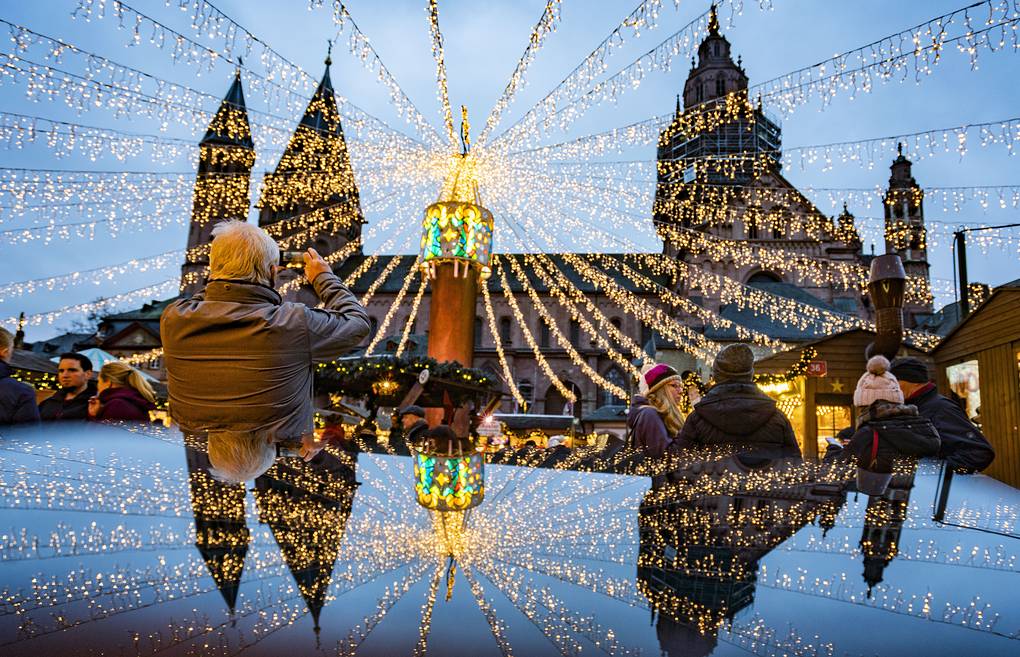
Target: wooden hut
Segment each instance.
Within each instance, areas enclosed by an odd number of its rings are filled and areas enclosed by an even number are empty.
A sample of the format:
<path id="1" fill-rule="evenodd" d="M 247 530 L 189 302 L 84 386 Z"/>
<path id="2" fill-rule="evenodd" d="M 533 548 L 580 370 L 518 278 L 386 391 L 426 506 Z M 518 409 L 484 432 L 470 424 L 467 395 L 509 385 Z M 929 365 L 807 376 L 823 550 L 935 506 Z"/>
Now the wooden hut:
<path id="1" fill-rule="evenodd" d="M 799 362 L 806 348 L 813 348 L 817 353 L 805 375 L 797 377 L 787 383 L 761 385 L 762 389 L 774 398 L 790 419 L 805 458 L 815 458 L 824 453 L 826 439 L 834 436 L 843 428 L 855 426 L 856 418 L 853 407 L 853 394 L 858 380 L 865 370 L 865 349 L 875 338 L 875 332 L 860 329 L 854 329 L 801 345 L 794 349 L 776 354 L 755 363 L 755 373 L 782 374 Z M 916 357 L 930 363 L 931 359 L 925 352 L 905 344 L 898 355 Z"/>
<path id="2" fill-rule="evenodd" d="M 996 459 L 985 473 L 1015 487 L 1020 487 L 1020 279 L 995 289 L 989 297 L 949 333 L 932 352 L 935 364 L 936 381 L 942 394 L 962 398 L 969 416 L 977 422 L 996 451 Z"/>

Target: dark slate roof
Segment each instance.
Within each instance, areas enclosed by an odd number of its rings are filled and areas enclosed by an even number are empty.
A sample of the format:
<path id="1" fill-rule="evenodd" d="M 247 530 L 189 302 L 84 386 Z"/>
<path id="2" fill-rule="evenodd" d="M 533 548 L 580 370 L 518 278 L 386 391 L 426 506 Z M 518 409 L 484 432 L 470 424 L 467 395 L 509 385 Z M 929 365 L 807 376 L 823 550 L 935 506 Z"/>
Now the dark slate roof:
<path id="1" fill-rule="evenodd" d="M 142 322 L 149 321 L 158 321 L 162 313 L 167 306 L 178 299 L 178 297 L 174 297 L 169 299 L 159 301 L 154 300 L 145 304 L 139 308 L 119 313 L 115 313 L 103 316 L 102 319 L 105 322 L 113 322 L 136 321 Z"/>
<path id="2" fill-rule="evenodd" d="M 57 369 L 57 364 L 49 360 L 49 357 L 27 350 L 13 349 L 11 355 L 10 364 L 13 368 L 22 370 L 49 373 L 56 373 Z"/>
<path id="3" fill-rule="evenodd" d="M 628 414 L 627 412 L 628 408 L 626 405 L 605 405 L 582 417 L 582 422 L 586 423 L 595 422 L 620 421 L 625 421 Z"/>
<path id="4" fill-rule="evenodd" d="M 935 334 L 944 337 L 960 322 L 960 317 L 961 311 L 959 302 L 955 301 L 948 304 L 934 313 L 917 327 L 920 330 Z"/>
<path id="5" fill-rule="evenodd" d="M 763 313 L 758 315 L 750 308 L 740 309 L 735 303 L 722 308 L 720 316 L 749 329 L 763 333 L 783 341 L 803 341 L 816 339 L 825 336 L 820 327 L 816 330 L 800 328 L 796 326 L 789 326 Z M 748 285 L 775 295 L 788 298 L 797 302 L 835 313 L 849 314 L 844 311 L 789 283 L 765 281 L 755 281 Z M 708 325 L 705 329 L 705 336 L 717 341 L 738 340 L 735 328 L 725 328 Z"/>
<path id="6" fill-rule="evenodd" d="M 199 145 L 211 145 L 234 146 L 250 149 L 254 148 L 241 81 L 240 71 L 238 70 L 230 87 L 208 129 Z M 233 116 L 229 119 L 225 116 L 238 109 L 245 126 L 241 133 L 230 133 L 225 130 L 226 125 L 231 125 Z"/>
<path id="7" fill-rule="evenodd" d="M 33 352 L 51 355 L 56 355 L 77 350 L 77 345 L 91 341 L 95 334 L 88 332 L 69 332 L 43 341 L 39 341 L 26 346 Z"/>
<path id="8" fill-rule="evenodd" d="M 400 261 L 377 290 L 378 294 L 394 294 L 398 292 L 416 259 L 415 255 L 402 255 Z M 576 288 L 587 294 L 605 293 L 584 278 L 558 254 L 547 254 L 556 266 Z M 394 256 L 385 255 L 378 258 L 368 270 L 355 283 L 351 290 L 362 295 L 376 281 Z M 540 294 L 549 292 L 548 288 L 537 275 L 531 273 L 531 267 L 525 263 L 523 254 L 498 254 L 502 258 L 514 258 L 523 270 L 527 272 L 530 284 Z M 671 283 L 665 275 L 653 272 L 643 263 L 627 258 L 626 264 L 631 269 L 639 272 L 645 277 L 666 287 Z M 656 290 L 639 289 L 636 284 L 618 270 L 607 271 L 597 266 L 619 284 L 634 293 L 657 296 Z M 357 255 L 347 259 L 335 272 L 342 278 L 346 277 L 369 256 Z M 512 292 L 524 294 L 524 289 L 511 268 L 507 266 L 507 276 Z M 489 293 L 502 292 L 501 278 L 495 274 L 488 279 Z M 409 286 L 409 293 L 415 293 L 419 284 L 418 279 Z M 620 254 L 604 254 L 618 260 L 624 260 L 624 256 Z M 576 254 L 587 261 L 588 254 Z"/>

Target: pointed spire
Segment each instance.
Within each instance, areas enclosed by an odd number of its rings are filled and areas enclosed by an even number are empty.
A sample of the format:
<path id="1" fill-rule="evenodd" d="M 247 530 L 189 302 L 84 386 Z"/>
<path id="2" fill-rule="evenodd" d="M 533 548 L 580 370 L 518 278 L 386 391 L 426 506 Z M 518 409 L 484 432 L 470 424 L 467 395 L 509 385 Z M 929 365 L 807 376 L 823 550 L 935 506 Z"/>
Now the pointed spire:
<path id="1" fill-rule="evenodd" d="M 239 59 L 233 81 L 210 124 L 199 146 L 208 145 L 231 146 L 254 149 L 244 96 L 243 92 Z"/>
<path id="2" fill-rule="evenodd" d="M 339 113 L 336 102 L 335 94 L 330 75 L 331 58 L 328 53 L 325 62 L 325 68 L 323 76 L 301 119 L 299 126 L 304 126 L 325 135 L 340 136 L 340 126 Z M 331 43 L 327 52 L 331 52 Z"/>
<path id="3" fill-rule="evenodd" d="M 680 94 L 677 94 L 676 99 L 676 114 L 678 115 L 682 113 L 681 99 Z"/>
<path id="4" fill-rule="evenodd" d="M 710 13 L 708 26 L 709 34 L 712 36 L 719 36 L 720 32 L 720 25 L 718 19 L 716 5 L 713 3 L 710 8 Z"/>

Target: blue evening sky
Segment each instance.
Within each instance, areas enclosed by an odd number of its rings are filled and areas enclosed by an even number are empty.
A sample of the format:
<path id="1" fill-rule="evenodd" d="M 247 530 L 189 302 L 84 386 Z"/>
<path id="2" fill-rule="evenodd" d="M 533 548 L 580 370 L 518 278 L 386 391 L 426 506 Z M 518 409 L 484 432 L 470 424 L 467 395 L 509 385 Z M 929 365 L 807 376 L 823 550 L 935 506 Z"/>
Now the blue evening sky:
<path id="1" fill-rule="evenodd" d="M 981 50 L 976 69 L 952 46 L 931 75 L 883 84 L 851 101 L 843 92 L 824 108 L 816 99 L 782 119 L 784 147 L 865 139 L 1020 117 L 1016 54 L 1009 44 L 996 53 Z M 774 10 L 762 11 L 754 0 L 745 0 L 743 11 L 724 32 L 742 58 L 752 85 L 866 44 L 963 6 L 961 0 L 827 2 L 819 0 L 774 0 Z M 452 104 L 468 106 L 476 134 L 502 90 L 544 5 L 542 1 L 483 2 L 439 2 Z M 170 54 L 151 46 L 144 28 L 140 45 L 131 47 L 131 22 L 122 30 L 112 16 L 87 22 L 71 18 L 76 0 L 0 1 L 0 18 L 63 40 L 116 61 L 221 98 L 229 83 L 233 68 L 224 62 L 211 72 L 172 62 Z M 100 226 L 92 239 L 16 244 L 0 240 L 0 284 L 69 273 L 184 248 L 190 208 L 184 199 L 166 213 L 176 219 L 165 226 L 128 227 L 115 237 Z M 348 8 L 404 90 L 438 130 L 442 127 L 424 1 L 352 1 Z M 570 72 L 638 3 L 626 2 L 563 0 L 561 21 L 529 69 L 528 83 L 505 114 L 505 128 Z M 328 3 L 311 11 L 304 0 L 277 2 L 219 0 L 213 4 L 317 79 L 321 76 L 327 40 L 336 33 Z M 951 151 L 915 162 L 914 175 L 923 187 L 945 187 L 1020 184 L 1017 162 L 1001 143 L 982 147 L 973 138 L 964 158 Z M 570 129 L 568 136 L 581 136 L 670 112 L 687 76 L 689 56 L 679 55 L 668 72 L 649 72 L 640 87 L 617 102 L 594 108 Z M 160 134 L 158 123 L 142 117 L 116 117 L 108 108 L 94 108 L 79 114 L 60 99 L 27 99 L 25 84 L 0 73 L 0 110 L 145 134 Z M 950 300 L 953 270 L 947 234 L 956 222 L 1010 223 L 1020 221 L 1020 210 L 968 202 L 955 209 L 928 202 L 925 215 L 933 230 L 930 258 L 940 305 Z M 58 158 L 42 144 L 16 150 L 0 138 L 2 167 L 108 171 L 194 171 L 194 149 L 172 162 L 153 162 L 148 156 L 120 160 L 108 155 L 93 161 L 77 153 Z M 83 285 L 0 300 L 0 322 L 20 312 L 42 312 L 176 278 L 177 266 L 117 276 L 101 286 Z M 387 90 L 349 52 L 344 38 L 334 49 L 332 79 L 338 92 L 392 125 L 410 133 L 389 103 Z M 850 163 L 825 172 L 819 164 L 784 171 L 798 187 L 869 188 L 886 185 L 894 148 L 876 155 L 873 169 Z M 664 0 L 656 29 L 629 40 L 609 61 L 609 72 L 620 68 L 707 9 L 709 3 Z M 971 279 L 997 284 L 1020 277 L 1016 228 L 1007 246 L 971 254 Z M 127 4 L 194 37 L 178 0 L 169 3 L 133 0 Z M 205 128 L 172 122 L 162 134 L 197 142 Z M 28 328 L 28 340 L 45 338 L 70 325 L 71 315 L 52 324 Z M 861 217 L 881 217 L 881 204 L 851 201 L 850 210 Z M 31 225 L 0 207 L 0 231 Z M 280 149 L 259 152 L 258 171 L 274 167 Z M 654 145 L 626 151 L 627 159 L 654 159 Z M 266 99 L 245 86 L 249 108 L 266 109 Z M 809 194 L 824 212 L 836 214 L 827 196 Z M 864 242 L 884 251 L 880 233 L 865 231 Z M 37 47 L 22 56 L 42 63 L 43 53 Z M 0 53 L 12 54 L 13 43 L 5 37 Z M 387 238 L 381 234 L 368 243 L 371 251 Z M 298 119 L 300 107 L 287 115 L 290 128 Z M 408 216 L 406 225 L 417 225 L 418 216 Z M 217 102 L 210 100 L 202 106 L 212 112 Z M 423 194 L 421 208 L 434 200 Z M 195 37 L 214 47 L 215 39 Z M 294 88 L 307 96 L 311 88 Z"/>

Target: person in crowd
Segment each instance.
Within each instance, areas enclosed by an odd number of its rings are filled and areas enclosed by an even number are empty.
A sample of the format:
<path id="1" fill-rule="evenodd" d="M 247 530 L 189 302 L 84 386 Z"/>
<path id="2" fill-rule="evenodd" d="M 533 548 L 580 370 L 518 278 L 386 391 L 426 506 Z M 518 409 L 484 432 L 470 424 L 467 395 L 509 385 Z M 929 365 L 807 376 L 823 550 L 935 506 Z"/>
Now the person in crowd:
<path id="1" fill-rule="evenodd" d="M 274 287 L 280 248 L 260 227 L 235 219 L 219 223 L 214 229 L 210 250 L 210 279 L 204 289 L 190 298 L 171 303 L 163 312 L 160 324 L 167 373 L 171 417 L 184 429 L 193 432 L 253 432 L 277 442 L 302 441 L 302 454 L 308 459 L 322 447 L 314 440 L 312 392 L 314 364 L 331 361 L 359 344 L 370 332 L 367 312 L 314 249 L 306 250 L 304 273 L 324 307 L 314 309 L 300 303 L 284 302 Z"/>
<path id="2" fill-rule="evenodd" d="M 858 489 L 870 495 L 880 495 L 888 484 L 896 460 L 901 457 L 937 456 L 940 444 L 939 434 L 931 422 L 920 414 L 915 406 L 904 404 L 904 396 L 896 377 L 889 371 L 890 363 L 884 356 L 878 355 L 868 359 L 866 372 L 859 379 L 854 395 L 854 404 L 859 414 L 858 426 L 844 449 L 836 458 L 854 458 L 858 466 Z"/>
<path id="3" fill-rule="evenodd" d="M 93 365 L 89 358 L 79 353 L 70 352 L 59 355 L 57 378 L 60 388 L 57 392 L 39 404 L 39 413 L 42 421 L 74 420 L 84 420 L 88 418 L 88 408 L 89 400 L 98 394 L 96 382 L 92 379 Z"/>
<path id="4" fill-rule="evenodd" d="M 714 385 L 694 407 L 678 437 L 674 447 L 680 449 L 690 446 L 754 446 L 756 451 L 770 458 L 801 457 L 801 453 L 792 427 L 784 414 L 777 408 L 776 403 L 754 384 L 754 354 L 747 345 L 738 343 L 726 346 L 718 354 L 713 365 Z"/>
<path id="5" fill-rule="evenodd" d="M 942 440 L 938 456 L 943 459 L 959 473 L 973 473 L 987 468 L 995 458 L 995 453 L 990 443 L 957 403 L 939 394 L 934 383 L 930 380 L 926 364 L 918 359 L 910 357 L 894 359 L 889 370 L 897 379 L 906 402 L 917 407 L 919 413 L 932 422 Z"/>
<path id="6" fill-rule="evenodd" d="M 88 405 L 88 418 L 97 421 L 124 420 L 149 422 L 149 411 L 156 409 L 154 390 L 139 371 L 127 364 L 119 361 L 112 361 L 103 365 L 99 373 L 97 389 L 98 395 L 90 399 Z"/>
<path id="7" fill-rule="evenodd" d="M 425 420 L 425 412 L 422 407 L 415 405 L 409 405 L 399 410 L 400 420 L 404 441 L 407 447 L 412 447 L 416 448 L 424 442 L 424 435 L 429 429 L 427 422 Z"/>
<path id="8" fill-rule="evenodd" d="M 661 458 L 673 442 L 684 423 L 684 418 L 680 406 L 682 397 L 686 394 L 681 377 L 675 369 L 666 364 L 660 363 L 646 367 L 639 382 L 639 394 L 633 396 L 627 422 L 630 446 L 641 449 L 646 456 Z"/>
<path id="9" fill-rule="evenodd" d="M 16 380 L 12 377 L 13 371 L 9 363 L 13 351 L 14 337 L 8 330 L 0 327 L 0 425 L 7 424 L 38 423 L 40 419 L 38 407 L 35 402 L 35 390 L 27 384 Z"/>

